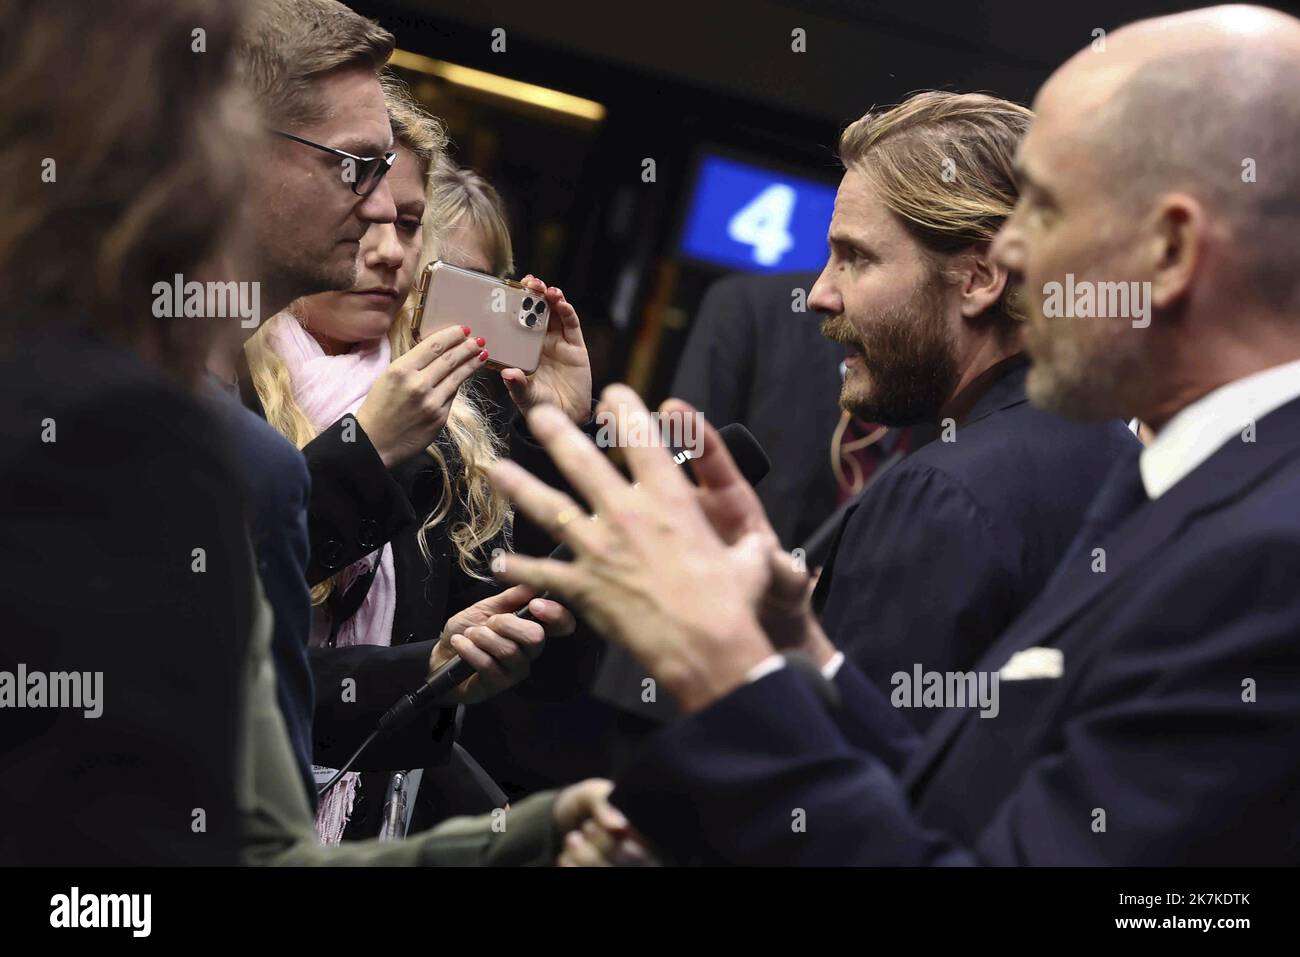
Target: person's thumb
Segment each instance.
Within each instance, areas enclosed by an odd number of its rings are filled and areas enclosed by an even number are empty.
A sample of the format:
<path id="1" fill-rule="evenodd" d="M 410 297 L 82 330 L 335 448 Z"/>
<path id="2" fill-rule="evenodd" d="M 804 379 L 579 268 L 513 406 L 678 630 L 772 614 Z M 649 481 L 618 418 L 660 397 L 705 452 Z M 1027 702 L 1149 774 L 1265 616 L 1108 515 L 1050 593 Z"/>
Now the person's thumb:
<path id="1" fill-rule="evenodd" d="M 535 588 L 529 585 L 520 584 L 510 587 L 495 595 L 481 600 L 477 604 L 480 610 L 493 614 L 514 611 L 526 604 L 540 593 Z"/>
<path id="2" fill-rule="evenodd" d="M 532 384 L 522 370 L 510 368 L 502 371 L 502 379 L 513 401 L 521 411 L 525 411 L 532 406 Z"/>

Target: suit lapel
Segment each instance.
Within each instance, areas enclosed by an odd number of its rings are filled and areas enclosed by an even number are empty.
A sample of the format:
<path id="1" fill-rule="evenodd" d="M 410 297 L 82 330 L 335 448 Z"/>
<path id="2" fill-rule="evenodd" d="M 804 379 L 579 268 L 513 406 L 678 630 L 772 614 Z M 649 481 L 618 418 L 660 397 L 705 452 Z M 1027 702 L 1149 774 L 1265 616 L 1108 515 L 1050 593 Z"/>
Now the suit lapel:
<path id="1" fill-rule="evenodd" d="M 1025 383 L 1028 372 L 1028 358 L 1022 353 L 1004 360 L 988 370 L 984 374 L 988 379 L 977 380 L 940 412 L 940 419 L 951 416 L 957 421 L 959 428 L 968 426 L 995 413 L 1024 404 L 1027 400 Z"/>
<path id="2" fill-rule="evenodd" d="M 1109 589 L 1128 574 L 1147 566 L 1147 559 L 1195 517 L 1241 497 L 1283 463 L 1300 456 L 1300 400 L 1294 400 L 1259 421 L 1254 444 L 1234 438 L 1157 500 L 1142 505 L 1115 529 L 1100 536 L 1095 546 L 1106 549 L 1106 573 L 1090 571 L 1091 547 L 1072 548 L 1065 559 L 1073 568 L 1058 567 L 1041 593 L 980 660 L 975 671 L 998 671 L 1017 650 L 1051 645 L 1071 621 L 1093 605 Z M 949 708 L 937 719 L 903 774 L 908 788 L 918 785 L 970 716 L 970 709 Z"/>
<path id="3" fill-rule="evenodd" d="M 843 535 L 861 501 L 861 494 L 847 509 L 846 508 L 832 540 L 822 572 L 818 579 L 811 600 L 814 612 L 820 615 L 831 587 L 836 559 Z"/>

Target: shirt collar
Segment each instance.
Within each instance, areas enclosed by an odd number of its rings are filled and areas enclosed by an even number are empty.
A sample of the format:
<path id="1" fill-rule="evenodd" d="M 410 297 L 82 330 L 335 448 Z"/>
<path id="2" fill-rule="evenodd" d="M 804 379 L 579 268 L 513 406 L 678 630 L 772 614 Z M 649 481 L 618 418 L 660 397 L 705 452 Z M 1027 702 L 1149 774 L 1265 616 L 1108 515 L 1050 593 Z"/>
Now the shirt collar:
<path id="1" fill-rule="evenodd" d="M 1250 375 L 1227 384 L 1209 393 L 1176 414 L 1141 453 L 1139 464 L 1142 481 L 1149 498 L 1156 499 L 1171 488 L 1235 436 L 1243 432 L 1249 425 L 1300 395 L 1300 359 Z"/>
<path id="2" fill-rule="evenodd" d="M 1017 380 L 1011 379 L 1014 374 L 1028 368 L 1029 356 L 1022 352 L 1004 358 L 982 372 L 964 388 L 945 403 L 939 413 L 940 422 L 948 417 L 960 424 L 965 424 L 972 419 L 1000 407 L 999 403 L 1007 401 L 1024 402 L 1023 375 Z M 1004 382 L 1009 395 L 1001 395 L 997 387 Z M 990 398 L 990 408 L 984 408 L 986 396 Z"/>

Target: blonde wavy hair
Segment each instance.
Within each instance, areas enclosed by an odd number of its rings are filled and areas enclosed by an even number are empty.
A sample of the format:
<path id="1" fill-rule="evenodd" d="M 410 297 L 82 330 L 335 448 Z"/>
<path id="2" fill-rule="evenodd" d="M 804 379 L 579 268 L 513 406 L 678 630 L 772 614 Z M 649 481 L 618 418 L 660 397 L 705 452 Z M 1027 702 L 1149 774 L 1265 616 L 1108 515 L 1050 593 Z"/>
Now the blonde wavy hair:
<path id="1" fill-rule="evenodd" d="M 488 581 L 484 548 L 503 534 L 508 542 L 512 515 L 507 500 L 496 492 L 486 476 L 490 467 L 503 453 L 501 441 L 492 431 L 481 405 L 482 399 L 471 383 L 464 384 L 453 401 L 445 428 L 426 451 L 436 462 L 444 480 L 442 494 L 416 535 L 420 550 L 430 567 L 433 559 L 427 539 L 430 530 L 448 521 L 456 508 L 458 517 L 447 534 L 455 549 L 459 566 L 468 576 Z M 418 106 L 398 79 L 385 74 L 381 79 L 396 143 L 413 152 L 429 185 L 421 259 L 415 275 L 419 275 L 438 243 L 429 239 L 430 232 L 436 237 L 443 229 L 432 194 L 432 174 L 445 163 L 446 136 L 442 123 Z M 267 421 L 301 449 L 319 434 L 296 403 L 287 367 L 271 348 L 271 328 L 276 322 L 301 321 L 303 308 L 297 303 L 262 326 L 246 345 L 252 382 L 262 402 Z M 388 334 L 394 358 L 405 353 L 414 345 L 410 321 L 414 304 L 412 295 L 402 307 Z M 333 578 L 312 589 L 314 604 L 322 603 L 333 589 Z"/>
<path id="2" fill-rule="evenodd" d="M 934 259 L 992 240 L 1019 200 L 1013 157 L 1032 120 L 1033 112 L 1020 104 L 985 94 L 927 91 L 915 94 L 895 107 L 868 113 L 844 129 L 839 142 L 839 157 L 844 166 L 866 177 L 882 201 Z M 1026 318 L 1018 292 L 1010 282 L 994 310 L 1008 321 L 1019 322 Z"/>
<path id="3" fill-rule="evenodd" d="M 495 188 L 471 168 L 458 168 L 446 160 L 435 164 L 430 176 L 429 212 L 441 226 L 440 230 L 429 235 L 424 248 L 430 262 L 441 257 L 444 241 L 452 229 L 477 228 L 486 239 L 489 257 L 490 272 L 498 278 L 504 278 L 514 271 L 513 249 L 503 201 Z"/>

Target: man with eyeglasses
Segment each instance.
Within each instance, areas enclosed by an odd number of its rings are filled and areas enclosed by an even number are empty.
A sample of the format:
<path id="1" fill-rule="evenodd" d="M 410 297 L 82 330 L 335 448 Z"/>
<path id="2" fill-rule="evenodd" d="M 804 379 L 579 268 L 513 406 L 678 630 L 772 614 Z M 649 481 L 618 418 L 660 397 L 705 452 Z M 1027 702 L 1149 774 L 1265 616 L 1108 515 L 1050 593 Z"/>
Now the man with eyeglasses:
<path id="1" fill-rule="evenodd" d="M 264 316 L 273 315 L 304 295 L 351 286 L 355 279 L 359 242 L 371 223 L 394 222 L 397 210 L 384 178 L 394 159 L 392 133 L 378 76 L 393 48 L 392 34 L 331 0 L 272 0 L 251 7 L 236 50 L 236 67 L 266 129 L 253 163 L 245 203 L 245 247 L 239 250 L 260 289 Z M 408 519 L 409 506 L 360 428 L 337 422 L 300 455 L 257 415 L 241 407 L 237 397 L 217 395 L 234 456 L 243 471 L 252 508 L 252 535 L 260 577 L 275 616 L 272 643 L 277 699 L 305 792 L 313 801 L 312 726 L 315 696 L 307 643 L 310 627 L 310 586 L 373 549 L 360 543 L 380 534 L 382 516 L 398 528 Z M 244 371 L 242 345 L 251 330 L 230 328 L 220 335 L 208 366 L 217 379 L 237 383 L 246 396 L 255 395 Z M 329 519 L 329 529 L 314 537 L 303 503 Z M 330 567 L 306 574 L 309 554 L 327 555 Z M 350 525 L 348 536 L 337 530 L 340 524 Z M 334 503 L 320 508 L 317 499 Z"/>
<path id="2" fill-rule="evenodd" d="M 395 204 L 383 178 L 393 162 L 393 138 L 378 74 L 393 50 L 393 37 L 376 23 L 356 15 L 342 5 L 311 2 L 257 4 L 240 50 L 239 67 L 244 86 L 254 97 L 273 136 L 250 184 L 248 200 L 254 223 L 254 245 L 262 275 L 263 300 L 282 308 L 296 298 L 323 291 L 348 288 L 355 279 L 358 244 L 370 224 L 395 222 Z"/>
<path id="3" fill-rule="evenodd" d="M 244 827 L 242 858 L 247 863 L 375 863 L 392 864 L 550 861 L 556 837 L 595 813 L 610 814 L 607 782 L 583 782 L 559 794 L 521 802 L 511 810 L 511 840 L 495 841 L 489 821 L 457 821 L 413 840 L 389 843 L 355 842 L 323 852 L 309 826 L 308 808 L 316 800 L 312 766 L 314 740 L 330 739 L 346 753 L 371 732 L 377 716 L 425 679 L 429 659 L 421 644 L 307 649 L 311 618 L 310 588 L 374 551 L 417 517 L 384 461 L 401 461 L 366 432 L 365 421 L 383 421 L 394 441 L 421 449 L 434 439 L 408 410 L 423 404 L 410 399 L 411 377 L 385 372 L 355 416 L 345 416 L 298 452 L 253 412 L 262 412 L 236 349 L 212 371 L 237 379 L 249 409 L 223 402 L 235 456 L 244 470 L 254 511 L 251 527 L 260 578 L 271 610 L 270 650 L 275 670 L 255 666 L 249 675 L 241 797 Z M 236 58 L 245 88 L 256 99 L 267 133 L 247 198 L 248 245 L 272 313 L 304 295 L 353 285 L 360 239 L 371 224 L 395 221 L 395 206 L 385 178 L 396 156 L 379 72 L 393 49 L 392 34 L 333 0 L 262 0 L 245 26 Z M 434 756 L 450 752 L 450 713 L 433 708 L 384 738 L 386 749 Z M 437 340 L 428 340 L 402 357 L 407 369 L 438 361 Z M 265 661 L 265 616 L 254 627 L 252 655 Z M 340 671 L 354 680 L 351 702 L 338 705 Z M 294 781 L 295 764 L 308 800 Z M 550 620 L 536 626 L 552 632 Z"/>
<path id="4" fill-rule="evenodd" d="M 351 184 L 353 192 L 358 196 L 363 198 L 368 197 L 391 167 L 396 157 L 396 152 L 391 150 L 380 156 L 362 157 L 315 142 L 309 139 L 280 130 L 273 130 L 277 135 L 341 158 L 342 162 L 342 180 Z"/>

